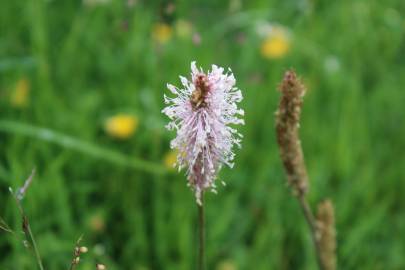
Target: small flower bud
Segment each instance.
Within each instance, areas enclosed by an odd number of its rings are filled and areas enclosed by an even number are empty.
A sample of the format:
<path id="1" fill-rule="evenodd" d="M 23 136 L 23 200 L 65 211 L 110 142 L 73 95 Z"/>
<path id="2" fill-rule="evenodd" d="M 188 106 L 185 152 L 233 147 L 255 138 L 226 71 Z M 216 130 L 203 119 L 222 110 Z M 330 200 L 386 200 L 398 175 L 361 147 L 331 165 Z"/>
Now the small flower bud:
<path id="1" fill-rule="evenodd" d="M 73 261 L 74 264 L 78 264 L 80 261 L 80 257 L 75 257 Z"/>
<path id="2" fill-rule="evenodd" d="M 107 269 L 105 265 L 101 264 L 96 264 L 96 270 L 106 270 Z"/>
<path id="3" fill-rule="evenodd" d="M 84 246 L 83 246 L 79 248 L 80 253 L 87 253 L 88 252 L 88 248 Z"/>

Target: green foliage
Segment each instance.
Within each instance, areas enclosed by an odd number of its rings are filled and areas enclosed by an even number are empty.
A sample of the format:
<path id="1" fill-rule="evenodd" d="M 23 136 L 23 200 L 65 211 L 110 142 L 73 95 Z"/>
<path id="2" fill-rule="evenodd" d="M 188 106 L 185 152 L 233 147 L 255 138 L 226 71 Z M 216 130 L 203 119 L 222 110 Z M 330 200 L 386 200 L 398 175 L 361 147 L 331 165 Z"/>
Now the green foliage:
<path id="1" fill-rule="evenodd" d="M 221 174 L 228 186 L 219 188 L 219 195 L 207 195 L 208 269 L 228 269 L 223 266 L 233 264 L 238 269 L 315 269 L 316 264 L 310 237 L 297 203 L 289 194 L 275 142 L 274 115 L 278 100 L 277 85 L 286 69 L 293 66 L 309 88 L 303 108 L 301 135 L 310 178 L 310 200 L 312 207 L 323 198 L 331 197 L 336 209 L 339 269 L 405 269 L 405 245 L 401 237 L 405 232 L 404 201 L 405 128 L 403 124 L 405 72 L 405 4 L 402 0 L 282 1 L 219 1 L 177 1 L 171 15 L 163 1 L 129 1 L 135 4 L 130 8 L 126 1 L 108 1 L 104 4 L 90 6 L 88 1 L 29 0 L 25 1 L 3 1 L 0 10 L 0 194 L 0 216 L 18 233 L 21 221 L 7 188 L 21 186 L 33 167 L 37 167 L 37 175 L 23 202 L 46 269 L 67 269 L 76 240 L 83 232 L 84 243 L 91 251 L 82 258 L 79 269 L 94 269 L 95 262 L 103 262 L 110 269 L 164 269 L 193 270 L 196 254 L 196 205 L 183 174 L 165 169 L 163 161 L 173 135 L 163 129 L 167 119 L 161 114 L 166 83 L 179 84 L 178 75 L 188 75 L 191 60 L 207 69 L 211 63 L 231 67 L 245 98 L 242 105 L 246 113 L 243 148 L 238 150 L 235 169 L 224 168 Z M 283 58 L 270 60 L 260 54 L 262 39 L 256 32 L 257 24 L 264 21 L 281 24 L 291 31 L 291 49 Z M 0 231 L 0 269 L 35 269 L 35 261 L 19 240 L 8 233 Z M 117 140 L 106 135 L 103 126 L 105 118 L 120 112 L 135 114 L 141 124 L 129 140 Z M 155 23 L 165 22 L 174 27 L 178 19 L 188 20 L 201 37 L 201 45 L 194 44 L 192 36 L 180 37 L 174 31 L 167 43 L 157 44 L 153 37 Z M 29 81 L 30 89 L 27 106 L 14 108 L 9 99 L 21 77 Z"/>

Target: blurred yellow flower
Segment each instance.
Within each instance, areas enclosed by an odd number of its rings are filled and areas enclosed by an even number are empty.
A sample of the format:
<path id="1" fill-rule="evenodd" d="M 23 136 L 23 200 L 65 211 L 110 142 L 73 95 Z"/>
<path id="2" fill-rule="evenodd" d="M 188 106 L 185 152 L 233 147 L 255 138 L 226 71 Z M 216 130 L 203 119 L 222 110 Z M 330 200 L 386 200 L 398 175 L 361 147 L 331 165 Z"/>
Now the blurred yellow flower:
<path id="1" fill-rule="evenodd" d="M 22 108 L 27 106 L 29 101 L 30 83 L 28 79 L 24 77 L 19 80 L 18 81 L 15 87 L 13 92 L 11 93 L 10 100 L 12 106 L 18 108 Z"/>
<path id="2" fill-rule="evenodd" d="M 265 58 L 272 59 L 276 59 L 281 58 L 287 54 L 290 48 L 290 39 L 285 29 L 279 28 L 280 29 L 275 29 L 266 37 L 261 46 L 261 53 Z"/>
<path id="3" fill-rule="evenodd" d="M 100 232 L 104 231 L 105 227 L 105 219 L 103 214 L 99 212 L 94 214 L 87 220 L 88 225 L 92 231 L 99 232 Z"/>
<path id="4" fill-rule="evenodd" d="M 172 29 L 170 25 L 163 23 L 158 23 L 153 27 L 152 37 L 155 41 L 161 44 L 167 43 L 170 39 L 172 35 Z"/>
<path id="5" fill-rule="evenodd" d="M 105 123 L 105 129 L 106 133 L 112 137 L 118 138 L 121 139 L 126 139 L 133 135 L 138 127 L 139 121 L 137 117 L 131 115 L 119 114 L 118 114 L 107 119 Z"/>
<path id="6" fill-rule="evenodd" d="M 174 166 L 177 160 L 178 151 L 174 150 L 170 150 L 164 157 L 164 161 L 163 159 L 164 164 L 169 170 L 173 170 L 175 169 Z"/>
<path id="7" fill-rule="evenodd" d="M 175 31 L 178 37 L 185 38 L 191 36 L 192 32 L 192 25 L 189 21 L 182 19 L 178 19 L 175 24 Z"/>
<path id="8" fill-rule="evenodd" d="M 230 260 L 225 260 L 221 262 L 217 265 L 216 270 L 236 270 L 238 269 L 236 265 Z"/>

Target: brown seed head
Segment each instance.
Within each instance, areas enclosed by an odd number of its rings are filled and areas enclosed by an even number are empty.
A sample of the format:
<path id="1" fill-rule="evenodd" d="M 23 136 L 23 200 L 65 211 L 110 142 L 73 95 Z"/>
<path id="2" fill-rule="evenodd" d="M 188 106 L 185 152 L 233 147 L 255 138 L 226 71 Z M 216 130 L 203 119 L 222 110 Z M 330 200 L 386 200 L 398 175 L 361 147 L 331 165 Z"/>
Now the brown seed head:
<path id="1" fill-rule="evenodd" d="M 281 94 L 278 110 L 276 112 L 276 125 L 277 141 L 279 146 L 280 154 L 287 176 L 288 182 L 296 195 L 301 196 L 307 192 L 308 188 L 308 178 L 305 165 L 303 153 L 298 133 L 302 102 L 305 91 L 305 87 L 297 77 L 294 71 L 291 70 L 286 72 L 282 81 L 279 87 Z"/>
<path id="2" fill-rule="evenodd" d="M 320 251 L 321 252 L 320 256 L 324 266 L 326 267 L 325 270 L 336 270 L 336 236 L 335 223 L 334 210 L 332 202 L 328 199 L 322 202 L 318 205 L 317 218 L 318 232 Z"/>

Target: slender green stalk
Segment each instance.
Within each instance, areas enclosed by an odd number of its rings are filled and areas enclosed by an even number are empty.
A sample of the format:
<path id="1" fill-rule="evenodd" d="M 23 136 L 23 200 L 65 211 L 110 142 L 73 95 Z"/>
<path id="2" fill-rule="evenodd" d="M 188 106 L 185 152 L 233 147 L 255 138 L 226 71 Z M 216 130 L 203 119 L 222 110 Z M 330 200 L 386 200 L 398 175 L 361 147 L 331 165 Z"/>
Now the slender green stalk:
<path id="1" fill-rule="evenodd" d="M 14 135 L 16 134 L 34 138 L 57 144 L 68 149 L 75 150 L 93 157 L 103 159 L 116 164 L 126 166 L 153 174 L 161 175 L 166 173 L 167 169 L 163 166 L 150 161 L 143 160 L 138 158 L 129 157 L 118 152 L 98 146 L 98 145 L 87 142 L 81 140 L 55 131 L 50 129 L 39 127 L 24 123 L 6 120 L 0 120 L 0 132 L 10 133 Z"/>
<path id="2" fill-rule="evenodd" d="M 10 191 L 12 195 L 15 200 L 20 213 L 22 218 L 22 225 L 25 236 L 27 240 L 27 241 L 31 242 L 34 252 L 37 263 L 40 270 L 44 270 L 43 264 L 41 258 L 38 247 L 32 232 L 28 219 L 20 202 L 20 201 L 11 189 L 10 190 Z"/>
<path id="3" fill-rule="evenodd" d="M 197 269 L 200 270 L 205 270 L 205 219 L 204 198 L 203 200 L 204 194 L 202 194 L 201 197 L 201 205 L 198 205 L 198 233 L 199 237 L 198 258 L 198 265 Z"/>
<path id="4" fill-rule="evenodd" d="M 2 217 L 0 217 L 0 229 L 6 231 L 6 232 L 14 234 L 14 233 L 5 221 L 4 221 Z"/>
<path id="5" fill-rule="evenodd" d="M 70 265 L 69 270 L 75 270 L 77 265 L 78 265 L 80 258 L 81 253 L 80 244 L 81 240 L 82 242 L 83 236 L 82 234 L 76 242 L 75 247 L 73 253 L 73 257 Z M 79 260 L 76 259 L 79 258 Z"/>
<path id="6" fill-rule="evenodd" d="M 31 229 L 27 219 L 26 218 L 27 222 L 27 232 L 29 236 L 32 243 L 33 249 L 35 254 L 36 260 L 40 270 L 44 270 L 43 264 L 41 258 L 39 251 Z"/>

